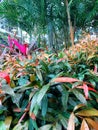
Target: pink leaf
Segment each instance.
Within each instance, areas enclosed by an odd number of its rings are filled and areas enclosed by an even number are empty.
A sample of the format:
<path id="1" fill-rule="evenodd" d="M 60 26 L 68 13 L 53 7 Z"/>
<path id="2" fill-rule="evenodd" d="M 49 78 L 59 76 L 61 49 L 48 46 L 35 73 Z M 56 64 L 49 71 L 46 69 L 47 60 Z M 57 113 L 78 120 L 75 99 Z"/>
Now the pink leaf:
<path id="1" fill-rule="evenodd" d="M 16 39 L 12 39 L 13 45 L 14 43 L 22 54 L 23 52 L 23 55 L 26 55 L 26 53 L 27 49 L 26 51 L 27 47 L 26 44 L 23 45 L 19 43 Z"/>
<path id="2" fill-rule="evenodd" d="M 75 88 L 79 88 L 84 90 L 84 93 L 87 100 L 88 98 L 88 92 L 90 91 L 97 92 L 94 88 L 90 87 L 89 87 L 84 83 L 83 82 L 83 86 L 79 86 Z"/>
<path id="3" fill-rule="evenodd" d="M 94 68 L 94 72 L 97 73 L 97 64 L 95 64 Z"/>
<path id="4" fill-rule="evenodd" d="M 68 82 L 66 83 L 78 82 L 79 80 L 75 78 L 63 77 L 60 77 L 56 78 L 52 81 L 57 82 Z"/>
<path id="5" fill-rule="evenodd" d="M 12 51 L 13 45 L 15 45 L 23 55 L 26 55 L 27 54 L 28 46 L 27 44 L 21 44 L 18 42 L 19 41 L 15 39 L 10 37 L 10 35 L 8 36 L 9 46 Z"/>
<path id="6" fill-rule="evenodd" d="M 83 86 L 79 86 L 76 88 L 80 88 L 84 90 L 85 98 L 88 99 L 88 86 L 84 83 L 83 82 Z"/>
<path id="7" fill-rule="evenodd" d="M 68 123 L 68 125 L 67 130 L 75 130 L 75 117 L 74 113 L 71 113 Z"/>

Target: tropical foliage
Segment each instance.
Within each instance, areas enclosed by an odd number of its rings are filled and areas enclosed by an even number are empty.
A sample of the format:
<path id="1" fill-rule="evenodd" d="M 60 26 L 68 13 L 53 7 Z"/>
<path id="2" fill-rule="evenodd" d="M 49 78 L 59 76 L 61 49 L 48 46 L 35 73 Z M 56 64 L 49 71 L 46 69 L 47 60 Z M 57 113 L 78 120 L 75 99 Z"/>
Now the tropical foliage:
<path id="1" fill-rule="evenodd" d="M 89 34 L 87 34 L 86 38 L 80 39 L 76 45 L 74 45 L 74 36 L 80 29 L 85 30 L 89 26 L 93 27 L 94 25 L 96 28 L 98 21 L 97 19 L 98 15 L 98 0 L 55 0 L 25 0 L 25 2 L 22 0 L 3 0 L 0 4 L 0 18 L 5 20 L 6 23 L 10 29 L 13 27 L 22 29 L 26 31 L 29 35 L 32 42 L 32 34 L 38 37 L 39 43 L 41 42 L 41 37 L 48 36 L 48 42 L 45 42 L 46 43 L 44 47 L 38 48 L 33 51 L 31 46 L 31 52 L 26 54 L 28 47 L 24 45 L 20 44 L 20 40 L 15 37 L 5 34 L 0 33 L 0 130 L 98 130 L 98 63 L 98 39 L 92 41 Z M 69 47 L 72 43 L 73 46 Z M 42 43 L 44 44 L 44 39 Z"/>
<path id="2" fill-rule="evenodd" d="M 87 130 L 98 129 L 98 109 L 97 105 L 98 101 L 98 90 L 97 86 L 98 80 L 98 41 L 87 41 L 85 40 L 78 44 L 72 48 L 72 46 L 68 51 L 64 50 L 58 53 L 52 53 L 46 50 L 44 50 L 33 52 L 32 56 L 29 54 L 27 58 L 19 54 L 14 56 L 7 53 L 3 55 L 0 59 L 0 87 L 1 85 L 0 92 L 0 127 L 2 130 L 9 129 L 18 130 L 16 129 L 23 130 L 31 129 L 40 130 L 46 130 L 44 129 L 51 130 L 49 129 L 58 130 L 66 129 L 71 130 L 84 130 L 85 127 L 87 127 Z M 73 49 L 73 54 L 72 52 Z"/>
<path id="3" fill-rule="evenodd" d="M 0 3 L 0 16 L 1 18 L 5 18 L 8 24 L 8 26 L 13 27 L 18 27 L 26 31 L 31 37 L 32 33 L 36 35 L 37 35 L 38 39 L 42 38 L 41 37 L 41 35 L 43 35 L 47 34 L 48 36 L 49 41 L 49 45 L 51 48 L 58 49 L 62 46 L 67 47 L 69 46 L 70 42 L 69 34 L 71 33 L 72 35 L 76 33 L 80 28 L 84 29 L 88 26 L 97 26 L 98 24 L 98 19 L 97 21 L 98 14 L 98 10 L 97 6 L 98 4 L 98 0 L 85 0 L 87 1 L 81 0 L 54 0 L 50 1 L 40 0 L 26 0 L 25 2 L 22 0 L 4 0 L 4 1 Z M 70 26 L 72 26 L 71 28 L 70 30 Z M 69 23 L 69 28 L 68 26 Z M 70 18 L 70 22 L 69 20 Z M 73 34 L 72 33 L 73 30 Z"/>

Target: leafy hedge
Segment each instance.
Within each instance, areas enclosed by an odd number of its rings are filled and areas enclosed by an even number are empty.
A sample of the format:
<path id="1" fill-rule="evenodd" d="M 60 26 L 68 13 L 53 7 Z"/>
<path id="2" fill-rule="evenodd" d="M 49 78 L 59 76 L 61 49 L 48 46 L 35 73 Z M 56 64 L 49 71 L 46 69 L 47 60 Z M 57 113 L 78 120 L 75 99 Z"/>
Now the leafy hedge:
<path id="1" fill-rule="evenodd" d="M 0 130 L 29 130 L 67 130 L 84 130 L 86 126 L 87 130 L 92 129 L 98 129 L 98 71 L 97 73 L 98 67 L 98 41 L 85 41 L 78 44 L 66 51 L 62 51 L 56 54 L 52 53 L 49 51 L 33 52 L 33 54 L 26 57 L 19 55 L 14 56 L 7 54 L 0 59 Z"/>

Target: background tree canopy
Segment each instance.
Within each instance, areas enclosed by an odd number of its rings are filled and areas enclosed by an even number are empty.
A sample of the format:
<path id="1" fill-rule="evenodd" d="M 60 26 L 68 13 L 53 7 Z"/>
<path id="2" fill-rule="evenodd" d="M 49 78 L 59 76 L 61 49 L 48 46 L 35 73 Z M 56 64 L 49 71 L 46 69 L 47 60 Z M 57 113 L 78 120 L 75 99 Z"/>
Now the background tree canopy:
<path id="1" fill-rule="evenodd" d="M 70 35 L 69 37 L 70 32 L 69 27 L 70 29 L 70 25 L 68 25 L 68 16 L 67 12 L 66 1 L 68 2 L 68 10 L 70 13 L 70 21 L 72 24 L 72 28 L 73 26 L 74 33 L 81 28 L 84 29 L 89 26 L 89 27 L 92 26 L 94 27 L 98 25 L 98 7 L 97 9 L 98 4 L 98 0 L 67 0 L 25 0 L 25 2 L 22 0 L 2 0 L 4 1 L 0 3 L 0 17 L 6 19 L 9 26 L 12 26 L 21 28 L 21 29 L 26 31 L 31 37 L 33 32 L 34 33 L 39 36 L 38 38 L 40 39 L 40 35 L 43 34 L 45 35 L 46 34 L 48 35 L 49 45 L 52 48 L 59 49 L 63 44 L 67 47 L 70 42 Z"/>

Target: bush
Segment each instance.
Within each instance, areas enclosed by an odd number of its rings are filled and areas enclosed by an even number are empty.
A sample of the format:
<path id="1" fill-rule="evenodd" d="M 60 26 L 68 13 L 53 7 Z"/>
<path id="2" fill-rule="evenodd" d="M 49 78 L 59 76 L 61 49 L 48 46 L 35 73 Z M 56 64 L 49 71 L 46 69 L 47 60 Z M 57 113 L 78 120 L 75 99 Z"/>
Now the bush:
<path id="1" fill-rule="evenodd" d="M 3 130 L 7 129 L 18 130 L 16 129 L 23 130 L 29 130 L 27 129 L 34 130 L 32 129 L 39 130 L 51 130 L 49 129 L 58 130 L 66 129 L 71 130 L 76 130 L 83 129 L 86 127 L 92 129 L 98 129 L 98 105 L 97 107 L 98 99 L 98 71 L 97 73 L 98 65 L 98 48 L 97 41 L 91 41 L 87 42 L 78 44 L 72 48 L 72 46 L 69 50 L 60 52 L 57 54 L 52 53 L 48 51 L 36 52 L 26 58 L 20 55 L 12 56 L 7 54 L 1 61 L 0 67 L 1 69 L 0 75 L 1 79 L 0 87 L 0 126 Z"/>

